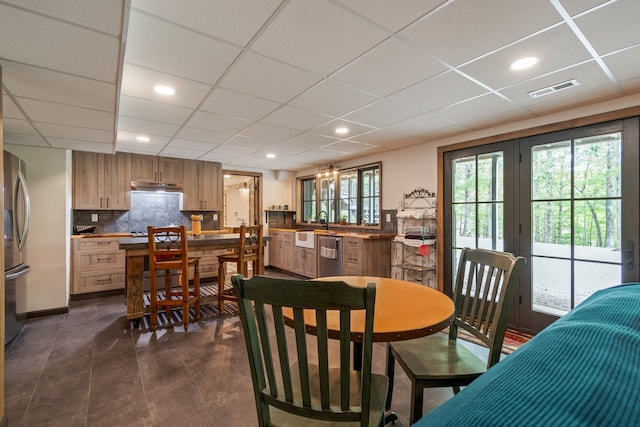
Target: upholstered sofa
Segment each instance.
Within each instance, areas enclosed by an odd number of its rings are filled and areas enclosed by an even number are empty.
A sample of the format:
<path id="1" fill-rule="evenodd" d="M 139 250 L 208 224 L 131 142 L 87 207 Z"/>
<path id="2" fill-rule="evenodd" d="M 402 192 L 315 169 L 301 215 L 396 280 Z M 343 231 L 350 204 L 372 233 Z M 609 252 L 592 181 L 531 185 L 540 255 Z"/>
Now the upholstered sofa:
<path id="1" fill-rule="evenodd" d="M 640 284 L 632 282 L 596 292 L 570 312 L 542 331 L 526 344 L 492 368 L 455 396 L 419 420 L 414 426 L 623 426 L 640 425 Z"/>

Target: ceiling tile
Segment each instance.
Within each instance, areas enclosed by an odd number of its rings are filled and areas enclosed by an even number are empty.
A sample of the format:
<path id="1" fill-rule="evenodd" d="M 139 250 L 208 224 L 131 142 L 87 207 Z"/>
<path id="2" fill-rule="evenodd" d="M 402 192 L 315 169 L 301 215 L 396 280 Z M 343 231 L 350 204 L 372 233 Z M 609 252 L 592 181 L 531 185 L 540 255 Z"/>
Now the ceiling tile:
<path id="1" fill-rule="evenodd" d="M 122 34 L 122 14 L 125 6 L 123 0 L 93 0 L 89 2 L 85 1 L 69 0 L 44 1 L 38 0 L 5 0 L 4 2 L 44 15 L 69 23 L 69 22 L 118 37 Z"/>
<path id="2" fill-rule="evenodd" d="M 336 142 L 338 139 L 325 136 L 305 133 L 305 134 L 298 135 L 291 138 L 286 141 L 288 143 L 300 145 L 312 148 L 320 148 L 332 143 Z"/>
<path id="3" fill-rule="evenodd" d="M 603 58 L 604 62 L 613 74 L 618 82 L 623 82 L 628 80 L 638 78 L 638 70 L 640 70 L 640 44 L 632 48 L 620 51 L 614 54 L 609 55 Z"/>
<path id="4" fill-rule="evenodd" d="M 582 92 L 588 92 L 592 90 L 610 84 L 609 80 L 604 74 L 594 60 L 580 65 L 552 73 L 511 86 L 500 91 L 503 95 L 512 100 L 516 105 L 527 107 L 538 104 L 556 101 L 552 98 L 563 98 L 569 101 Z M 580 85 L 542 97 L 534 98 L 527 93 L 573 79 L 577 76 L 581 76 L 577 79 Z"/>
<path id="5" fill-rule="evenodd" d="M 132 8 L 143 10 L 164 19 L 193 29 L 199 32 L 231 42 L 242 46 L 246 45 L 249 41 L 276 9 L 281 2 L 280 0 L 235 0 L 231 2 L 227 0 L 189 0 L 189 7 L 185 7 L 184 3 L 166 0 L 132 0 Z M 243 25 L 238 25 L 239 21 Z"/>
<path id="6" fill-rule="evenodd" d="M 582 13 L 592 8 L 608 2 L 608 0 L 561 0 L 561 4 L 570 15 L 570 16 L 574 16 L 580 13 Z"/>
<path id="7" fill-rule="evenodd" d="M 224 133 L 236 133 L 250 126 L 252 122 L 247 120 L 200 111 L 194 114 L 186 124 L 190 127 L 204 129 Z"/>
<path id="8" fill-rule="evenodd" d="M 229 89 L 278 102 L 286 102 L 322 79 L 319 75 L 300 70 L 289 65 L 249 52 L 243 55 L 221 82 L 219 86 Z M 260 73 L 255 72 L 260 69 Z"/>
<path id="9" fill-rule="evenodd" d="M 549 1 L 533 2 L 529 0 L 494 0 L 489 2 L 467 1 L 456 1 L 450 2 L 436 13 L 398 33 L 403 37 L 423 48 L 429 53 L 451 65 L 456 66 L 502 47 L 514 41 L 561 21 L 561 18 Z"/>
<path id="10" fill-rule="evenodd" d="M 168 146 L 168 148 L 182 149 L 203 152 L 201 153 L 207 152 L 217 147 L 219 143 L 208 142 L 204 142 L 192 140 L 173 138 Z"/>
<path id="11" fill-rule="evenodd" d="M 188 127 L 184 127 L 176 134 L 176 138 L 174 141 L 181 139 L 192 141 L 198 141 L 213 144 L 218 144 L 224 142 L 234 135 L 228 133 L 224 133 Z"/>
<path id="12" fill-rule="evenodd" d="M 142 119 L 153 120 L 178 125 L 184 123 L 188 116 L 192 113 L 192 109 L 152 101 L 123 95 L 120 98 L 120 114 L 124 116 Z"/>
<path id="13" fill-rule="evenodd" d="M 328 145 L 322 148 L 321 150 L 335 151 L 340 153 L 347 154 L 355 153 L 367 150 L 374 147 L 373 146 L 365 143 L 360 143 L 353 141 L 345 140 L 341 140 L 334 143 Z"/>
<path id="14" fill-rule="evenodd" d="M 118 131 L 126 131 L 134 133 L 136 135 L 143 135 L 152 136 L 162 136 L 169 137 L 175 134 L 179 127 L 178 125 L 155 121 L 123 116 L 121 115 L 118 120 Z"/>
<path id="15" fill-rule="evenodd" d="M 494 89 L 498 89 L 536 76 L 541 75 L 591 59 L 592 57 L 567 26 L 563 25 L 554 28 L 522 41 L 463 66 L 460 70 Z M 526 56 L 534 56 L 540 58 L 538 64 L 526 70 L 514 71 L 508 68 L 513 61 Z"/>
<path id="16" fill-rule="evenodd" d="M 640 31 L 637 26 L 640 21 L 640 3 L 636 0 L 620 0 L 616 2 L 609 2 L 606 6 L 596 9 L 592 12 L 586 14 L 576 18 L 575 22 L 597 52 L 602 55 L 640 43 Z"/>
<path id="17" fill-rule="evenodd" d="M 251 137 L 263 143 L 270 143 L 279 142 L 298 134 L 300 132 L 293 130 L 266 124 L 259 123 L 250 127 L 246 130 L 242 132 L 242 136 Z"/>
<path id="18" fill-rule="evenodd" d="M 335 138 L 343 138 L 345 139 L 375 130 L 376 128 L 345 120 L 338 119 L 317 127 L 311 130 L 312 133 L 319 134 Z M 339 127 L 346 127 L 349 131 L 345 134 L 339 135 L 334 131 Z"/>
<path id="19" fill-rule="evenodd" d="M 34 121 L 52 123 L 73 126 L 106 130 L 114 130 L 115 117 L 112 113 L 60 104 L 42 101 L 21 98 L 17 98 L 19 103 L 25 110 L 30 119 Z"/>
<path id="20" fill-rule="evenodd" d="M 93 141 L 79 140 L 75 139 L 71 140 L 64 138 L 48 138 L 48 142 L 55 148 L 82 151 L 105 153 L 113 153 L 113 143 L 102 143 Z"/>
<path id="21" fill-rule="evenodd" d="M 124 64 L 121 94 L 137 98 L 145 99 L 168 104 L 191 108 L 197 107 L 202 101 L 211 89 L 211 86 L 152 70 L 128 64 Z M 162 95 L 155 92 L 152 88 L 157 85 L 164 85 L 169 86 L 175 89 L 175 94 L 171 96 Z"/>
<path id="22" fill-rule="evenodd" d="M 210 84 L 215 83 L 240 52 L 239 48 L 191 30 L 168 23 L 133 10 L 130 17 L 125 61 L 133 65 L 138 65 L 169 74 Z"/>
<path id="23" fill-rule="evenodd" d="M 330 121 L 334 120 L 332 117 L 308 111 L 298 108 L 292 107 L 288 105 L 284 105 L 263 119 L 263 122 L 300 131 L 305 131 Z"/>
<path id="24" fill-rule="evenodd" d="M 351 10 L 354 14 L 360 14 L 382 26 L 391 32 L 396 32 L 432 10 L 441 4 L 446 3 L 446 0 L 403 0 L 401 7 L 390 7 L 389 0 L 337 0 L 336 2 Z"/>
<path id="25" fill-rule="evenodd" d="M 36 129 L 32 126 L 30 122 L 20 119 L 16 119 L 4 117 L 2 123 L 3 131 L 6 132 L 18 134 L 34 135 L 38 135 Z"/>
<path id="26" fill-rule="evenodd" d="M 326 76 L 343 66 L 362 53 L 388 37 L 387 33 L 356 16 L 328 2 L 318 1 L 292 0 L 279 14 L 254 43 L 250 49 L 309 71 L 314 71 Z"/>
<path id="27" fill-rule="evenodd" d="M 397 38 L 391 38 L 377 46 L 333 75 L 331 78 L 381 97 L 385 96 L 442 72 L 446 70 L 444 65 L 436 61 L 431 57 L 420 52 L 401 39 Z"/>
<path id="28" fill-rule="evenodd" d="M 361 107 L 377 100 L 375 96 L 353 89 L 337 82 L 329 80 L 325 80 L 302 94 L 294 100 L 290 102 L 291 105 L 319 113 L 335 117 L 339 117 Z"/>
<path id="29" fill-rule="evenodd" d="M 76 139 L 103 143 L 113 143 L 114 139 L 114 135 L 112 131 L 72 126 L 59 125 L 55 124 L 34 122 L 34 126 L 40 131 L 40 133 L 49 139 L 54 138 L 62 138 L 72 140 Z"/>
<path id="30" fill-rule="evenodd" d="M 453 105 L 433 112 L 433 115 L 442 119 L 468 128 L 472 128 L 480 126 L 484 123 L 492 123 L 492 125 L 498 125 L 509 121 L 522 120 L 534 117 L 531 113 L 524 109 L 520 108 L 515 104 L 507 101 L 500 97 L 494 94 L 488 94 Z"/>
<path id="31" fill-rule="evenodd" d="M 150 137 L 150 140 L 146 142 L 140 142 L 136 140 L 136 137 L 140 135 L 140 133 L 134 132 L 130 132 L 122 130 L 118 130 L 117 136 L 118 144 L 125 144 L 139 146 L 154 146 L 158 149 L 164 146 L 169 142 L 169 138 L 165 136 L 153 135 L 146 135 Z"/>
<path id="32" fill-rule="evenodd" d="M 13 118 L 17 119 L 26 120 L 25 116 L 21 112 L 11 98 L 7 95 L 3 93 L 2 98 L 2 112 L 4 118 Z M 4 81 L 7 82 L 6 78 Z"/>
<path id="33" fill-rule="evenodd" d="M 11 82 L 10 90 L 13 95 L 18 97 L 42 100 L 56 103 L 88 108 L 115 113 L 115 105 L 117 97 L 116 85 L 49 70 L 13 63 L 3 64 L 4 79 Z"/>
<path id="34" fill-rule="evenodd" d="M 281 104 L 270 101 L 228 90 L 222 89 L 216 89 L 213 93 L 202 105 L 201 110 L 247 120 L 256 120 L 263 117 L 277 108 Z"/>
<path id="35" fill-rule="evenodd" d="M 23 10 L 0 4 L 0 14 L 2 21 L 0 28 L 0 40 L 19 40 L 19 43 L 0 43 L 0 58 L 11 58 L 11 61 L 87 77 L 114 84 L 117 78 L 120 43 L 118 38 L 100 33 L 81 27 L 50 19 L 38 14 L 30 13 Z"/>
<path id="36" fill-rule="evenodd" d="M 4 139 L 4 144 L 11 144 L 29 146 L 46 147 L 50 147 L 51 145 L 38 135 L 32 135 L 15 133 L 7 132 L 5 131 L 3 135 Z"/>

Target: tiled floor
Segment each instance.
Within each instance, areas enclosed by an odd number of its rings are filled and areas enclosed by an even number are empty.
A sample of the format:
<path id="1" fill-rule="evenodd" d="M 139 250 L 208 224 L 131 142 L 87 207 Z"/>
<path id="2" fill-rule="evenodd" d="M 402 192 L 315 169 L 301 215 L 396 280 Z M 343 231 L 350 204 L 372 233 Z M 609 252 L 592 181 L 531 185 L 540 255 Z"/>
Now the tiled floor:
<path id="1" fill-rule="evenodd" d="M 28 322 L 21 335 L 5 349 L 5 409 L 10 426 L 158 426 L 170 425 L 191 426 L 253 426 L 257 423 L 251 381 L 242 334 L 236 316 L 219 317 L 211 307 L 199 322 L 190 324 L 187 332 L 179 325 L 150 332 L 145 321 L 139 329 L 133 329 L 126 319 L 122 295 L 71 302 L 68 314 L 32 319 Z M 408 426 L 409 383 L 399 367 L 396 371 L 393 408 L 399 415 L 397 426 Z M 425 392 L 425 413 L 451 396 L 451 389 L 436 389 Z M 384 373 L 385 345 L 377 342 L 374 347 L 374 371 Z M 278 275 L 268 269 L 266 275 Z"/>

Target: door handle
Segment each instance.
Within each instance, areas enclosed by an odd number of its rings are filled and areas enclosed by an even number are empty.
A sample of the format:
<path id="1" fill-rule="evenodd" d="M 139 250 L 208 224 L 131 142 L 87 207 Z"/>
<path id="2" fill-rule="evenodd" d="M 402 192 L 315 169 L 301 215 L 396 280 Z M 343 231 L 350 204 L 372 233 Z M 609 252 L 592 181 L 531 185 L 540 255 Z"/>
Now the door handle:
<path id="1" fill-rule="evenodd" d="M 621 260 L 622 264 L 626 269 L 630 270 L 634 270 L 634 244 L 633 240 L 627 240 L 624 245 L 624 247 L 621 251 Z"/>

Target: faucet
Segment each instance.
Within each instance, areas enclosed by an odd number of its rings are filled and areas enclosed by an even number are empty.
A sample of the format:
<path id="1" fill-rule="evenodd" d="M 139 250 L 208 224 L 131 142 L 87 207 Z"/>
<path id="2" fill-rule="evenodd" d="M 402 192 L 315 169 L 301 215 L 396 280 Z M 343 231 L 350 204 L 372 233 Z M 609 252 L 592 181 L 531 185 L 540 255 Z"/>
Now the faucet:
<path id="1" fill-rule="evenodd" d="M 320 224 L 322 224 L 324 229 L 327 230 L 328 230 L 328 213 L 325 211 L 320 211 L 317 216 L 317 219 Z M 322 219 L 320 218 L 323 213 L 324 215 L 324 219 Z"/>

